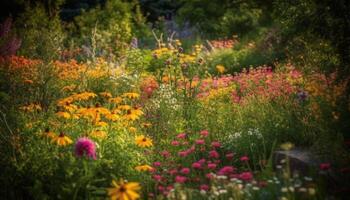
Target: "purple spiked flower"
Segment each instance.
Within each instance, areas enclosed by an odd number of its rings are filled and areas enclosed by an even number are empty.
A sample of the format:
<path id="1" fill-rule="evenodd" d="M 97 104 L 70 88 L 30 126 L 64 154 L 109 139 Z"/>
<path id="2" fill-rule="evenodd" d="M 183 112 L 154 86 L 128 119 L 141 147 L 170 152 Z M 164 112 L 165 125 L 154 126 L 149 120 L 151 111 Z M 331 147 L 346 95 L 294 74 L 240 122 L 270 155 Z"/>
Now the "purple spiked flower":
<path id="1" fill-rule="evenodd" d="M 78 157 L 82 157 L 85 155 L 89 158 L 96 159 L 96 146 L 94 142 L 88 138 L 84 137 L 80 138 L 79 138 L 75 145 L 75 155 Z"/>

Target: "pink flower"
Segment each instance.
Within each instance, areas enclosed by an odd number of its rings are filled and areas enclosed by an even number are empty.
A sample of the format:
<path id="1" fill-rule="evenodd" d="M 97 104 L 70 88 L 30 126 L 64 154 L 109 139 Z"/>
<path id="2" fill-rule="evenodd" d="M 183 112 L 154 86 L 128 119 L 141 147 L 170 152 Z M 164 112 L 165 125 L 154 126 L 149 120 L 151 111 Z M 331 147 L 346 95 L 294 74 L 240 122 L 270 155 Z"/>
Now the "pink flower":
<path id="1" fill-rule="evenodd" d="M 331 166 L 330 163 L 321 163 L 319 167 L 320 169 L 321 170 L 325 170 L 323 171 L 329 170 Z"/>
<path id="2" fill-rule="evenodd" d="M 204 158 L 197 161 L 197 162 L 201 164 L 204 164 L 206 161 Z"/>
<path id="3" fill-rule="evenodd" d="M 247 156 L 243 156 L 239 159 L 243 162 L 245 162 L 249 161 L 249 157 Z"/>
<path id="4" fill-rule="evenodd" d="M 162 192 L 162 190 L 163 192 L 165 188 L 161 185 L 159 185 L 158 188 L 158 190 Z"/>
<path id="5" fill-rule="evenodd" d="M 201 184 L 203 185 L 200 185 L 200 190 L 208 191 L 209 190 L 209 186 L 205 184 Z"/>
<path id="6" fill-rule="evenodd" d="M 217 151 L 213 150 L 209 152 L 209 157 L 212 158 L 219 158 L 219 153 Z"/>
<path id="7" fill-rule="evenodd" d="M 249 181 L 250 180 L 254 177 L 253 176 L 251 172 L 242 172 L 239 176 L 240 179 L 245 181 Z"/>
<path id="8" fill-rule="evenodd" d="M 210 134 L 209 133 L 207 130 L 202 130 L 200 133 L 201 136 L 206 137 Z"/>
<path id="9" fill-rule="evenodd" d="M 218 174 L 221 175 L 228 175 L 234 172 L 235 168 L 231 166 L 225 166 L 219 170 Z"/>
<path id="10" fill-rule="evenodd" d="M 161 166 L 161 162 L 154 162 L 153 165 L 155 167 L 160 167 Z"/>
<path id="11" fill-rule="evenodd" d="M 190 173 L 190 169 L 188 168 L 182 168 L 181 171 L 182 174 L 189 174 Z"/>
<path id="12" fill-rule="evenodd" d="M 157 175 L 153 175 L 153 179 L 158 182 L 160 182 L 162 178 L 162 176 L 160 175 L 155 174 Z"/>
<path id="13" fill-rule="evenodd" d="M 207 179 L 211 179 L 210 180 L 214 178 L 213 175 L 214 174 L 209 173 L 205 175 Z"/>
<path id="14" fill-rule="evenodd" d="M 197 169 L 201 169 L 201 163 L 196 162 L 192 164 L 192 168 Z"/>
<path id="15" fill-rule="evenodd" d="M 170 153 L 167 151 L 163 151 L 160 153 L 163 157 L 166 157 L 164 158 L 170 157 Z"/>
<path id="16" fill-rule="evenodd" d="M 175 177 L 175 182 L 179 183 L 183 183 L 188 179 L 186 177 L 178 175 L 178 176 Z"/>
<path id="17" fill-rule="evenodd" d="M 178 172 L 177 169 L 172 169 L 167 172 L 171 175 L 174 175 Z"/>
<path id="18" fill-rule="evenodd" d="M 220 142 L 215 141 L 211 143 L 211 146 L 214 148 L 219 148 L 221 146 Z"/>
<path id="19" fill-rule="evenodd" d="M 199 139 L 195 141 L 196 144 L 201 145 L 205 144 L 205 141 L 203 139 Z"/>
<path id="20" fill-rule="evenodd" d="M 232 160 L 234 156 L 234 153 L 229 153 L 224 156 L 229 160 Z"/>
<path id="21" fill-rule="evenodd" d="M 181 157 L 185 157 L 189 154 L 188 153 L 187 151 L 181 151 L 177 153 L 179 154 L 178 155 Z"/>
<path id="22" fill-rule="evenodd" d="M 175 140 L 171 142 L 171 145 L 176 146 L 180 145 L 180 142 Z"/>
<path id="23" fill-rule="evenodd" d="M 83 157 L 84 155 L 88 157 L 89 158 L 96 159 L 96 146 L 94 142 L 88 138 L 84 137 L 83 138 L 79 138 L 75 145 L 75 155 L 78 157 Z"/>
<path id="24" fill-rule="evenodd" d="M 208 166 L 209 169 L 215 169 L 217 165 L 214 163 L 209 163 Z"/>
<path id="25" fill-rule="evenodd" d="M 186 137 L 186 133 L 181 133 L 176 136 L 178 139 L 185 139 Z"/>

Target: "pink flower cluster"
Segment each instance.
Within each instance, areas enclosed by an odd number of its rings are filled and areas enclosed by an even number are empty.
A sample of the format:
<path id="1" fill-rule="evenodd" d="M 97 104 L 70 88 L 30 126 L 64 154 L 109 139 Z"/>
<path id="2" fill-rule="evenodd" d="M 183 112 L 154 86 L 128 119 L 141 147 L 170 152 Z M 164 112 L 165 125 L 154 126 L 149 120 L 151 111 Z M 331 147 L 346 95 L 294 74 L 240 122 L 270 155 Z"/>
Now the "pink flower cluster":
<path id="1" fill-rule="evenodd" d="M 153 163 L 154 171 L 151 172 L 153 178 L 156 183 L 157 192 L 167 195 L 175 183 L 184 184 L 189 187 L 200 190 L 209 190 L 210 181 L 217 175 L 240 179 L 244 181 L 251 181 L 253 178 L 253 174 L 248 171 L 241 172 L 234 166 L 234 162 L 238 162 L 244 165 L 249 161 L 249 157 L 245 156 L 236 159 L 235 154 L 231 152 L 224 152 L 221 148 L 221 143 L 217 141 L 211 141 L 209 137 L 209 131 L 203 130 L 196 134 L 191 134 L 181 133 L 176 136 L 174 140 L 170 142 L 169 148 L 160 152 L 161 159 Z"/>

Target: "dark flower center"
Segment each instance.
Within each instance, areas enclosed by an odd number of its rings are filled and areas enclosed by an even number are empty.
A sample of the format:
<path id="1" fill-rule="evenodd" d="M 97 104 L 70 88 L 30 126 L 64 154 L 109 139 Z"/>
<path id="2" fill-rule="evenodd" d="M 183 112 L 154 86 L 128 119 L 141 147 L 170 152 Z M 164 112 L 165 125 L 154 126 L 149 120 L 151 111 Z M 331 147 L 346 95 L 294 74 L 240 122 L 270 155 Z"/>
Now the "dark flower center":
<path id="1" fill-rule="evenodd" d="M 119 192 L 126 192 L 126 189 L 124 185 L 122 185 L 121 187 L 120 185 Z"/>

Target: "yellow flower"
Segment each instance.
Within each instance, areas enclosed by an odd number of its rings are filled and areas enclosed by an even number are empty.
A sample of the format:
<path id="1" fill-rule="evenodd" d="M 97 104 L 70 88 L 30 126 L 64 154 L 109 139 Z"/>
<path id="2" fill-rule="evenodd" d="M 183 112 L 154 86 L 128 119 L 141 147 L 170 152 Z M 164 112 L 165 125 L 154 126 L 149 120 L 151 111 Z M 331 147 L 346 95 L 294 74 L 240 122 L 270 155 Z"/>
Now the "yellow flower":
<path id="1" fill-rule="evenodd" d="M 53 139 L 54 138 L 58 136 L 53 132 L 50 131 L 49 128 L 44 129 L 46 130 L 41 134 L 41 136 Z"/>
<path id="2" fill-rule="evenodd" d="M 61 112 L 57 112 L 56 115 L 63 118 L 68 119 L 72 116 L 67 112 L 65 112 L 59 111 Z"/>
<path id="3" fill-rule="evenodd" d="M 92 131 L 89 135 L 94 138 L 99 139 L 105 139 L 107 137 L 107 133 L 105 131 L 99 130 L 94 130 L 96 131 Z"/>
<path id="4" fill-rule="evenodd" d="M 131 109 L 131 106 L 127 105 L 119 105 L 118 108 L 120 110 L 125 110 L 126 111 Z"/>
<path id="5" fill-rule="evenodd" d="M 223 73 L 225 72 L 225 67 L 222 65 L 217 65 L 216 68 L 217 71 L 222 74 Z"/>
<path id="6" fill-rule="evenodd" d="M 122 98 L 120 97 L 116 97 L 108 99 L 109 102 L 111 103 L 120 104 L 118 103 L 122 102 Z"/>
<path id="7" fill-rule="evenodd" d="M 111 93 L 107 92 L 100 92 L 100 94 L 99 92 L 100 96 L 107 98 L 112 98 L 112 97 Z"/>
<path id="8" fill-rule="evenodd" d="M 294 146 L 295 145 L 289 142 L 287 142 L 280 145 L 282 146 L 280 146 L 283 150 L 287 151 L 291 150 Z"/>
<path id="9" fill-rule="evenodd" d="M 135 200 L 139 198 L 141 196 L 137 193 L 141 188 L 138 182 L 124 182 L 124 180 L 120 180 L 118 184 L 114 179 L 112 182 L 112 188 L 109 188 L 107 189 L 108 193 L 109 197 L 110 195 L 111 200 Z"/>
<path id="10" fill-rule="evenodd" d="M 50 142 L 55 143 L 59 146 L 65 146 L 70 144 L 74 142 L 62 132 L 61 131 L 60 135 L 57 136 L 51 139 L 53 140 Z"/>
<path id="11" fill-rule="evenodd" d="M 138 171 L 151 171 L 153 168 L 151 166 L 147 165 L 139 165 L 141 166 L 137 166 L 134 168 Z"/>
<path id="12" fill-rule="evenodd" d="M 138 130 L 134 127 L 130 127 L 128 128 L 130 132 L 134 133 Z"/>
<path id="13" fill-rule="evenodd" d="M 107 119 L 114 122 L 118 120 L 118 119 L 121 117 L 113 112 L 105 115 L 106 119 Z"/>
<path id="14" fill-rule="evenodd" d="M 125 93 L 121 96 L 126 97 L 130 99 L 135 99 L 139 98 L 140 95 L 138 93 L 134 93 L 133 92 L 129 93 Z"/>
<path id="15" fill-rule="evenodd" d="M 145 135 L 139 135 L 141 136 L 136 136 L 135 141 L 138 146 L 143 147 L 149 147 L 153 146 L 152 140 L 151 139 L 144 136 Z"/>
<path id="16" fill-rule="evenodd" d="M 94 124 L 97 126 L 104 127 L 108 126 L 108 123 L 101 121 L 99 121 Z"/>

